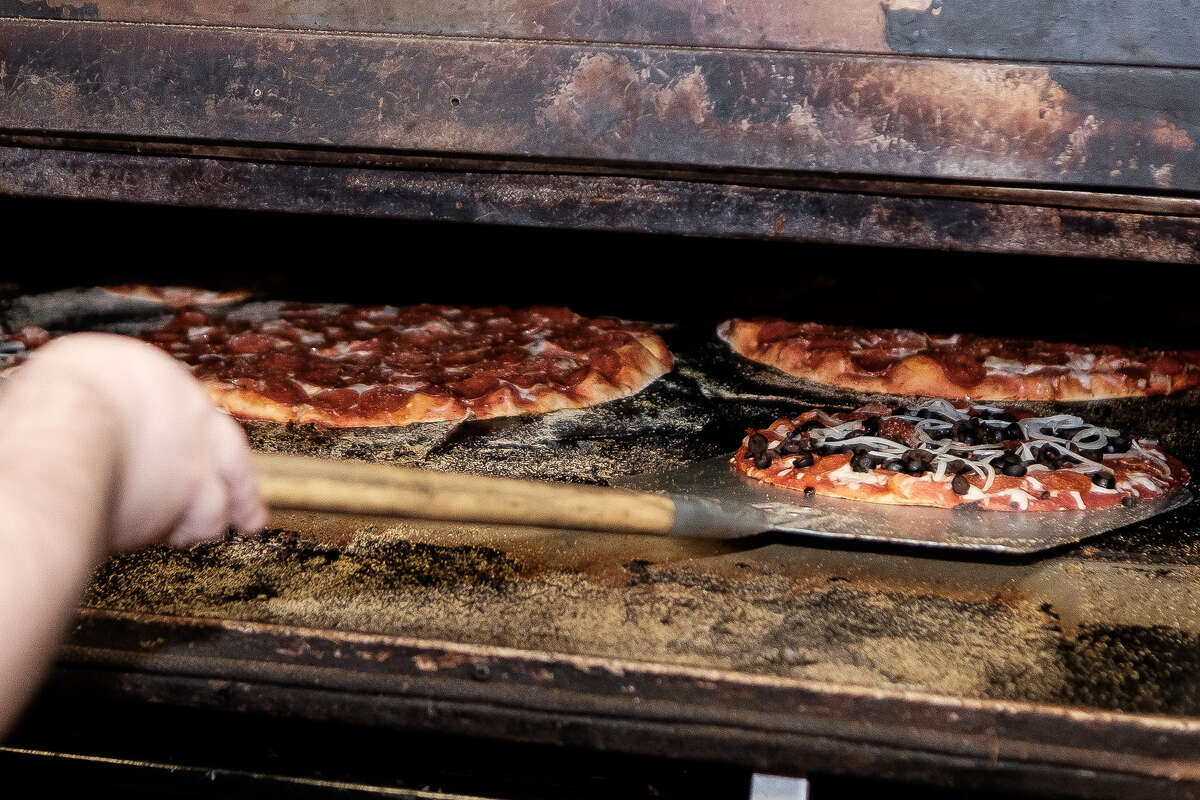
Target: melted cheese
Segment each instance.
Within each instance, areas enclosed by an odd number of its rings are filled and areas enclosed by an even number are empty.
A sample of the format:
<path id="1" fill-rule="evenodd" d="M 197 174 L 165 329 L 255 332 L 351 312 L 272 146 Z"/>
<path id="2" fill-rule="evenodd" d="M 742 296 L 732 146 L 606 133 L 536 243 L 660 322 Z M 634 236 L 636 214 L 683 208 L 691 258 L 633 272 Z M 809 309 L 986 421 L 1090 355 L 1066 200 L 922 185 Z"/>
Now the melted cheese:
<path id="1" fill-rule="evenodd" d="M 1022 511 L 1027 510 L 1031 496 L 1020 488 L 1012 488 L 995 492 L 990 496 L 1000 498 L 1008 497 L 1010 504 L 1014 504 Z"/>
<path id="2" fill-rule="evenodd" d="M 847 485 L 869 485 L 882 486 L 887 484 L 888 475 L 874 470 L 865 472 L 855 472 L 848 463 L 826 474 L 830 479 Z"/>
<path id="3" fill-rule="evenodd" d="M 1150 493 L 1156 493 L 1160 491 L 1160 484 L 1145 473 L 1137 472 L 1127 474 L 1127 480 L 1121 482 L 1125 488 L 1130 488 L 1141 497 L 1142 492 L 1140 490 L 1144 489 Z"/>

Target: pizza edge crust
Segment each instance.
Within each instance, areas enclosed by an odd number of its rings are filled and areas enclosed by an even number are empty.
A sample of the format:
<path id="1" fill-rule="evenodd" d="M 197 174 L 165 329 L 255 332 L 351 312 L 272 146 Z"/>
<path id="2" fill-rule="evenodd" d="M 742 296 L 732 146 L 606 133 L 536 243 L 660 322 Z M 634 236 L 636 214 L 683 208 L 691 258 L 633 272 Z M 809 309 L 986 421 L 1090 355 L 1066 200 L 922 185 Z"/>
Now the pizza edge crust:
<path id="1" fill-rule="evenodd" d="M 1084 507 L 1072 506 L 1057 497 L 1045 500 L 1031 496 L 1025 508 L 1014 507 L 999 494 L 989 494 L 983 500 L 967 501 L 953 492 L 949 485 L 926 481 L 921 484 L 922 497 L 915 497 L 900 491 L 907 481 L 920 481 L 917 477 L 888 473 L 884 485 L 872 485 L 870 491 L 829 480 L 822 474 L 812 477 L 802 469 L 789 468 L 786 475 L 777 474 L 778 470 L 762 469 L 753 466 L 746 457 L 747 451 L 744 444 L 730 460 L 731 468 L 754 480 L 794 491 L 801 491 L 811 486 L 818 495 L 889 505 L 905 505 L 950 509 L 961 506 L 977 506 L 983 510 L 1016 513 L 1092 510 L 1110 508 L 1120 504 L 1120 497 L 1116 495 L 1103 495 L 1114 499 L 1110 503 L 1088 503 L 1086 496 L 1079 494 Z M 1159 488 L 1152 494 L 1148 493 L 1140 496 L 1140 500 L 1154 500 L 1164 495 L 1176 486 L 1185 484 L 1190 476 L 1180 461 L 1168 455 L 1168 461 L 1173 473 L 1182 477 L 1168 481 L 1154 479 Z M 849 464 L 849 456 L 845 456 L 845 463 Z"/>
<path id="2" fill-rule="evenodd" d="M 551 387 L 534 387 L 532 401 L 519 398 L 511 387 L 504 386 L 481 397 L 465 401 L 452 397 L 421 392 L 413 393 L 407 404 L 396 411 L 370 415 L 332 412 L 308 405 L 295 405 L 274 400 L 254 391 L 215 381 L 201 381 L 216 406 L 238 419 L 300 424 L 312 424 L 334 428 L 369 427 L 396 427 L 424 422 L 456 422 L 471 418 L 482 419 L 529 414 L 542 414 L 558 410 L 583 408 L 635 395 L 673 368 L 673 358 L 665 342 L 654 333 L 639 333 L 615 350 L 623 363 L 614 381 L 610 382 L 594 369 L 568 393 Z"/>
<path id="3" fill-rule="evenodd" d="M 146 284 L 104 285 L 97 288 L 110 295 L 126 299 L 140 301 L 176 310 L 194 306 L 224 306 L 243 301 L 253 296 L 252 292 L 244 290 L 210 290 L 193 287 L 177 286 L 158 287 Z"/>

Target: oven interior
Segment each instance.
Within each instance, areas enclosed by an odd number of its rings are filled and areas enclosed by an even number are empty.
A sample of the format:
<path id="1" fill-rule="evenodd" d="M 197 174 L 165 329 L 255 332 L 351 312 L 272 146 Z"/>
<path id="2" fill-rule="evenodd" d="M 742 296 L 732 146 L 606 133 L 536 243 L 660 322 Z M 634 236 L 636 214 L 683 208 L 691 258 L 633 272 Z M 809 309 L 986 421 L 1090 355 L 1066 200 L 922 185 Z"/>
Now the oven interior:
<path id="1" fill-rule="evenodd" d="M 1200 715 L 1200 512 L 1192 507 L 1036 558 L 960 556 L 762 535 L 740 542 L 669 541 L 641 537 L 279 514 L 261 540 L 230 539 L 181 553 L 160 549 L 115 558 L 99 570 L 84 607 L 107 614 L 265 623 L 300 630 L 332 630 L 629 660 L 879 689 L 1145 714 Z M 1200 349 L 1190 268 L 1129 262 L 518 228 L 40 200 L 3 200 L 0 209 L 13 232 L 43 247 L 9 259 L 0 289 L 9 299 L 72 286 L 138 282 L 251 289 L 274 298 L 353 303 L 546 304 L 658 323 L 681 364 L 645 394 L 559 424 L 524 418 L 408 430 L 335 432 L 258 423 L 246 426 L 258 449 L 590 483 L 730 451 L 744 430 L 811 403 L 852 408 L 853 396 L 797 392 L 793 383 L 727 355 L 712 331 L 727 316 L 775 315 L 823 322 Z M 554 737 L 435 725 L 418 735 L 335 717 L 307 718 L 298 706 L 205 710 L 184 699 L 123 693 L 118 668 L 106 680 L 74 681 L 98 643 L 77 646 L 2 754 L 12 768 L 37 774 L 46 757 L 65 758 L 64 782 L 101 768 L 141 793 L 168 785 L 186 794 L 214 768 L 229 792 L 348 790 L 352 783 L 493 797 L 682 796 L 702 790 L 739 797 L 752 769 L 778 767 L 784 758 L 693 760 L 685 752 L 592 747 L 585 730 Z M 1089 403 L 1085 414 L 1158 437 L 1193 470 L 1200 462 L 1197 391 L 1169 397 Z M 891 768 L 889 792 L 956 795 L 968 784 L 939 779 L 935 768 Z M 857 767 L 810 763 L 796 768 L 835 791 L 877 791 Z M 195 770 L 155 771 L 153 764 L 185 765 Z M 310 783 L 280 784 L 284 774 Z"/>

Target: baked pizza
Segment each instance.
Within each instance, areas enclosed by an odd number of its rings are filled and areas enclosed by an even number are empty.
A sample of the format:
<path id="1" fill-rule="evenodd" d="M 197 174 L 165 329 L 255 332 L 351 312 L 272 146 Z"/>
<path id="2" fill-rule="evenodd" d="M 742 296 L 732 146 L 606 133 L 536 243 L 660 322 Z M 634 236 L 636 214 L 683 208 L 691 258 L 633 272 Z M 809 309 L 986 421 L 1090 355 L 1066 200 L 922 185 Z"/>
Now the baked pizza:
<path id="1" fill-rule="evenodd" d="M 183 308 L 201 305 L 222 305 L 240 301 L 251 297 L 251 292 L 239 290 L 222 291 L 180 286 L 151 286 L 140 284 L 122 284 L 99 287 L 102 291 L 118 297 L 134 300 L 140 300 L 176 308 Z"/>
<path id="2" fill-rule="evenodd" d="M 761 430 L 750 430 L 731 461 L 734 469 L 754 479 L 793 490 L 878 503 L 949 508 L 969 504 L 988 511 L 1049 511 L 1097 509 L 1158 497 L 1189 480 L 1187 469 L 1150 439 L 1134 439 L 1114 429 L 1088 424 L 1074 415 L 1035 416 L 1032 412 L 932 399 L 896 407 L 871 404 L 849 413 L 830 414 L 814 408 L 793 419 L 782 419 Z"/>
<path id="3" fill-rule="evenodd" d="M 589 406 L 635 394 L 673 368 L 673 358 L 663 340 L 646 326 L 616 319 L 583 317 L 563 307 L 473 308 L 434 305 L 361 307 L 335 304 L 257 302 L 234 307 L 174 309 L 164 321 L 128 332 L 156 345 L 189 366 L 217 404 L 235 417 L 336 427 L 398 426 L 418 422 L 498 417 Z M 8 350 L 11 370 L 24 352 L 47 342 L 51 335 L 39 328 L 25 328 L 0 343 L 0 354 Z"/>
<path id="4" fill-rule="evenodd" d="M 984 400 L 1067 401 L 1169 394 L 1200 384 L 1200 351 L 1168 351 L 1112 345 L 1078 345 L 1032 340 L 1005 339 L 964 334 L 941 336 L 901 329 L 869 329 L 808 322 L 796 323 L 773 318 L 729 319 L 718 327 L 718 334 L 739 355 L 776 368 L 794 376 L 834 386 L 868 392 Z"/>

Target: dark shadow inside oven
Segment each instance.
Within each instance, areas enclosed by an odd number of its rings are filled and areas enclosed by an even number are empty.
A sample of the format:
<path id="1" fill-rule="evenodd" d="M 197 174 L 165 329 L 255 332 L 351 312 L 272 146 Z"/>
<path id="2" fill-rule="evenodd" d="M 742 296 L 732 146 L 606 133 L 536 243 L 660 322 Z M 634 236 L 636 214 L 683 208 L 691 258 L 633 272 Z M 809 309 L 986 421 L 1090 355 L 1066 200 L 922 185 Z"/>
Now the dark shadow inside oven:
<path id="1" fill-rule="evenodd" d="M 772 315 L 825 322 L 1090 342 L 1109 342 L 1187 348 L 1200 344 L 1200 327 L 1195 324 L 1194 272 L 1187 266 L 998 254 L 968 253 L 442 223 L 49 200 L 0 200 L 0 220 L 27 245 L 24 255 L 8 258 L 0 289 L 11 292 L 105 283 L 150 282 L 228 288 L 254 288 L 268 295 L 323 302 L 410 304 L 420 302 L 479 305 L 563 304 L 583 313 L 706 326 L 730 316 Z"/>

